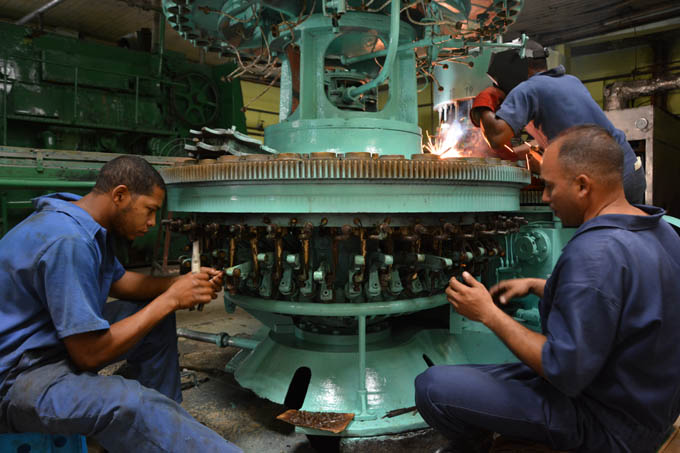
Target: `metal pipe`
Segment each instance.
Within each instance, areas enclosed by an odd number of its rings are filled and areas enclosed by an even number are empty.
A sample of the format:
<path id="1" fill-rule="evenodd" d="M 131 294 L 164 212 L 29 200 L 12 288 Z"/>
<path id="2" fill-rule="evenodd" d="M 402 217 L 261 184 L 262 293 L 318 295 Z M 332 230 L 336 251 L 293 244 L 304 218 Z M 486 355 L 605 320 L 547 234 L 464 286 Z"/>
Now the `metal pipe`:
<path id="1" fill-rule="evenodd" d="M 25 121 L 29 121 L 35 123 L 40 123 L 62 125 L 70 127 L 87 128 L 95 128 L 101 130 L 124 131 L 147 133 L 166 136 L 175 135 L 174 131 L 140 127 L 127 127 L 112 125 L 104 123 L 97 123 L 82 121 L 76 122 L 57 119 L 22 115 L 15 115 L 9 114 L 6 119 L 12 119 Z"/>
<path id="2" fill-rule="evenodd" d="M 30 13 L 24 16 L 15 22 L 15 25 L 23 25 L 29 22 L 34 18 L 44 13 L 50 9 L 58 5 L 65 0 L 52 0 L 46 4 Z"/>
<path id="3" fill-rule="evenodd" d="M 664 91 L 680 88 L 680 76 L 675 75 L 650 79 L 620 82 L 616 82 L 607 86 L 604 91 L 604 102 L 605 110 L 616 110 L 626 108 L 627 102 L 638 97 L 645 96 Z"/>
<path id="4" fill-rule="evenodd" d="M 240 295 L 225 294 L 225 299 L 247 310 L 253 310 L 290 315 L 325 316 L 362 316 L 408 313 L 433 308 L 448 303 L 445 297 L 441 295 L 391 301 L 359 303 L 344 303 L 324 304 L 286 301 L 280 300 L 266 300 L 248 296 Z"/>
<path id="5" fill-rule="evenodd" d="M 387 54 L 384 65 L 377 77 L 368 83 L 345 91 L 345 96 L 351 100 L 354 100 L 362 94 L 371 90 L 379 86 L 389 75 L 396 56 L 399 44 L 400 20 L 400 12 L 401 0 L 392 0 L 390 7 L 390 34 Z"/>
<path id="6" fill-rule="evenodd" d="M 194 340 L 215 344 L 220 347 L 225 347 L 229 346 L 238 348 L 251 350 L 256 348 L 259 345 L 260 341 L 246 338 L 234 337 L 224 332 L 218 333 L 212 333 L 199 331 L 183 328 L 177 328 L 176 331 L 177 336 Z"/>
<path id="7" fill-rule="evenodd" d="M 90 188 L 94 186 L 95 182 L 91 181 L 74 181 L 52 180 L 34 180 L 4 179 L 0 179 L 0 187 L 32 188 Z"/>

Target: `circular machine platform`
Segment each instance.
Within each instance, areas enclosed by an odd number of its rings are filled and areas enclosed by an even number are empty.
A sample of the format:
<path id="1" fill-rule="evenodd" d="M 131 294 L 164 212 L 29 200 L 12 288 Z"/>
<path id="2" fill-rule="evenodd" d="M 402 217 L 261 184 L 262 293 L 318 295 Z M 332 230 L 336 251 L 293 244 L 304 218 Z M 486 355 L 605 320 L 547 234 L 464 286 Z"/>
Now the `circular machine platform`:
<path id="1" fill-rule="evenodd" d="M 205 257 L 216 257 L 213 265 L 226 269 L 225 307 L 241 306 L 266 326 L 254 351 L 244 350 L 228 364 L 239 383 L 262 397 L 302 411 L 353 413 L 355 418 L 339 436 L 357 438 L 405 432 L 425 427 L 424 421 L 414 410 L 413 379 L 432 364 L 511 362 L 515 358 L 492 333 L 452 313 L 447 325 L 444 290 L 450 277 L 465 269 L 481 277 L 503 261 L 509 233 L 519 230 L 519 219 L 499 213 L 519 211 L 519 189 L 529 182 L 529 172 L 519 165 L 497 159 L 442 159 L 432 155 L 415 155 L 408 159 L 398 155 L 381 156 L 364 153 L 327 153 L 227 156 L 214 160 L 196 161 L 162 171 L 168 186 L 168 210 L 189 215 L 177 228 L 201 238 Z M 414 323 L 410 317 L 440 306 L 436 323 Z M 327 435 L 331 433 L 310 428 L 297 428 L 309 435 Z"/>

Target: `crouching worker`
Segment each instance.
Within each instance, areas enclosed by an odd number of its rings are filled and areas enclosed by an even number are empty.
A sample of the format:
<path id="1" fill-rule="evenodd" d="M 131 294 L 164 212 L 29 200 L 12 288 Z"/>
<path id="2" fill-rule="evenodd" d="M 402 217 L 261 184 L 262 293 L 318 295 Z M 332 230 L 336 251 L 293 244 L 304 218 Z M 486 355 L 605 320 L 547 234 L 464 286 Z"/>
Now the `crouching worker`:
<path id="1" fill-rule="evenodd" d="M 161 207 L 165 194 L 165 185 L 160 175 L 142 158 L 123 155 L 103 166 L 92 191 L 83 198 L 65 192 L 35 199 L 36 211 L 0 239 L 0 427 L 0 432 L 33 432 L 86 435 L 95 439 L 107 450 L 113 452 L 237 452 L 241 450 L 192 418 L 179 404 L 182 399 L 174 311 L 214 300 L 222 284 L 222 273 L 205 267 L 198 274 L 161 278 L 125 271 L 113 253 L 112 234 L 131 240 L 142 235 L 155 224 L 156 211 Z M 115 376 L 98 376 L 96 371 L 106 365 L 125 358 L 136 376 L 134 380 Z M 106 303 L 108 296 L 123 299 Z"/>
<path id="2" fill-rule="evenodd" d="M 503 341 L 522 362 L 513 364 L 442 366 L 432 367 L 416 378 L 416 405 L 425 420 L 451 440 L 441 452 L 465 452 L 488 451 L 489 433 L 501 433 L 507 447 L 496 447 L 496 451 L 559 451 L 653 453 L 660 446 L 680 411 L 680 278 L 680 238 L 662 218 L 664 211 L 652 206 L 631 206 L 626 200 L 622 184 L 623 151 L 609 133 L 598 126 L 586 125 L 567 129 L 550 144 L 544 154 L 541 175 L 545 182 L 544 199 L 566 226 L 579 227 L 565 248 L 547 281 L 536 279 L 520 279 L 501 282 L 489 291 L 466 272 L 461 283 L 453 277 L 446 292 L 448 300 L 461 315 L 484 324 Z M 500 304 L 531 293 L 539 295 L 542 333 L 533 332 L 512 319 L 493 302 L 495 297 Z M 523 447 L 508 449 L 508 438 Z"/>

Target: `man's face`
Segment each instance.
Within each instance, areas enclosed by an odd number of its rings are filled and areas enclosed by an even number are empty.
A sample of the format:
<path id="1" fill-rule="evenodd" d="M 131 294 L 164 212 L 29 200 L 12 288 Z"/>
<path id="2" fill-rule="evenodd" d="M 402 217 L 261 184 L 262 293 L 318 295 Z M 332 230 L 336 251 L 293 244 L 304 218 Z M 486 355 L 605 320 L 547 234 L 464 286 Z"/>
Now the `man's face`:
<path id="1" fill-rule="evenodd" d="M 113 227 L 114 233 L 129 240 L 142 236 L 156 223 L 156 212 L 162 205 L 165 194 L 163 190 L 155 185 L 150 195 L 133 195 L 128 192 L 127 197 L 120 203 Z"/>
<path id="2" fill-rule="evenodd" d="M 564 226 L 571 227 L 579 226 L 583 222 L 584 214 L 584 209 L 582 201 L 579 195 L 579 191 L 580 187 L 574 175 L 567 174 L 558 159 L 559 149 L 559 141 L 549 145 L 544 153 L 543 160 L 541 167 L 541 177 L 545 183 L 542 199 L 544 203 L 548 203 L 555 213 L 556 216 L 560 218 Z"/>

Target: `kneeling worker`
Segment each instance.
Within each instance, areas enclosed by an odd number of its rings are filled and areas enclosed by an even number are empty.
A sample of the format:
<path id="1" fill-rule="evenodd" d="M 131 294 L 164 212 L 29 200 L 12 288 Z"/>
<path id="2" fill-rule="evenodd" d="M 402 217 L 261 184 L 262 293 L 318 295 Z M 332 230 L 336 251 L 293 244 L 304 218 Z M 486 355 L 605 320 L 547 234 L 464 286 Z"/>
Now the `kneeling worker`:
<path id="1" fill-rule="evenodd" d="M 156 211 L 162 206 L 166 188 L 161 177 L 146 160 L 135 156 L 121 156 L 103 166 L 92 191 L 83 197 L 63 193 L 36 198 L 36 211 L 0 239 L 0 366 L 0 432 L 33 432 L 86 435 L 94 438 L 107 450 L 113 452 L 237 452 L 241 450 L 192 418 L 179 404 L 182 400 L 174 312 L 213 300 L 221 287 L 222 273 L 205 267 L 198 274 L 161 278 L 125 271 L 113 253 L 112 234 L 131 240 L 142 235 L 155 224 Z M 114 376 L 98 376 L 95 371 L 124 357 L 136 375 L 135 380 Z M 109 296 L 123 299 L 106 303 Z"/>
<path id="2" fill-rule="evenodd" d="M 680 289 L 680 237 L 662 218 L 664 211 L 652 206 L 632 206 L 626 200 L 622 184 L 623 152 L 607 130 L 591 124 L 568 129 L 557 137 L 545 151 L 541 172 L 545 185 L 543 197 L 566 226 L 578 227 L 547 280 L 521 279 L 502 281 L 489 291 L 471 275 L 463 272 L 463 283 L 452 277 L 446 292 L 449 301 L 460 315 L 483 323 L 503 341 L 521 362 L 512 364 L 433 366 L 416 378 L 416 404 L 424 419 L 452 441 L 441 452 L 465 452 L 488 451 L 489 434 L 495 432 L 503 436 L 568 451 L 653 453 L 660 446 L 680 411 Z M 542 333 L 533 332 L 511 318 L 493 302 L 496 297 L 501 304 L 530 293 L 539 295 Z M 546 451 L 535 448 L 515 451 Z"/>

